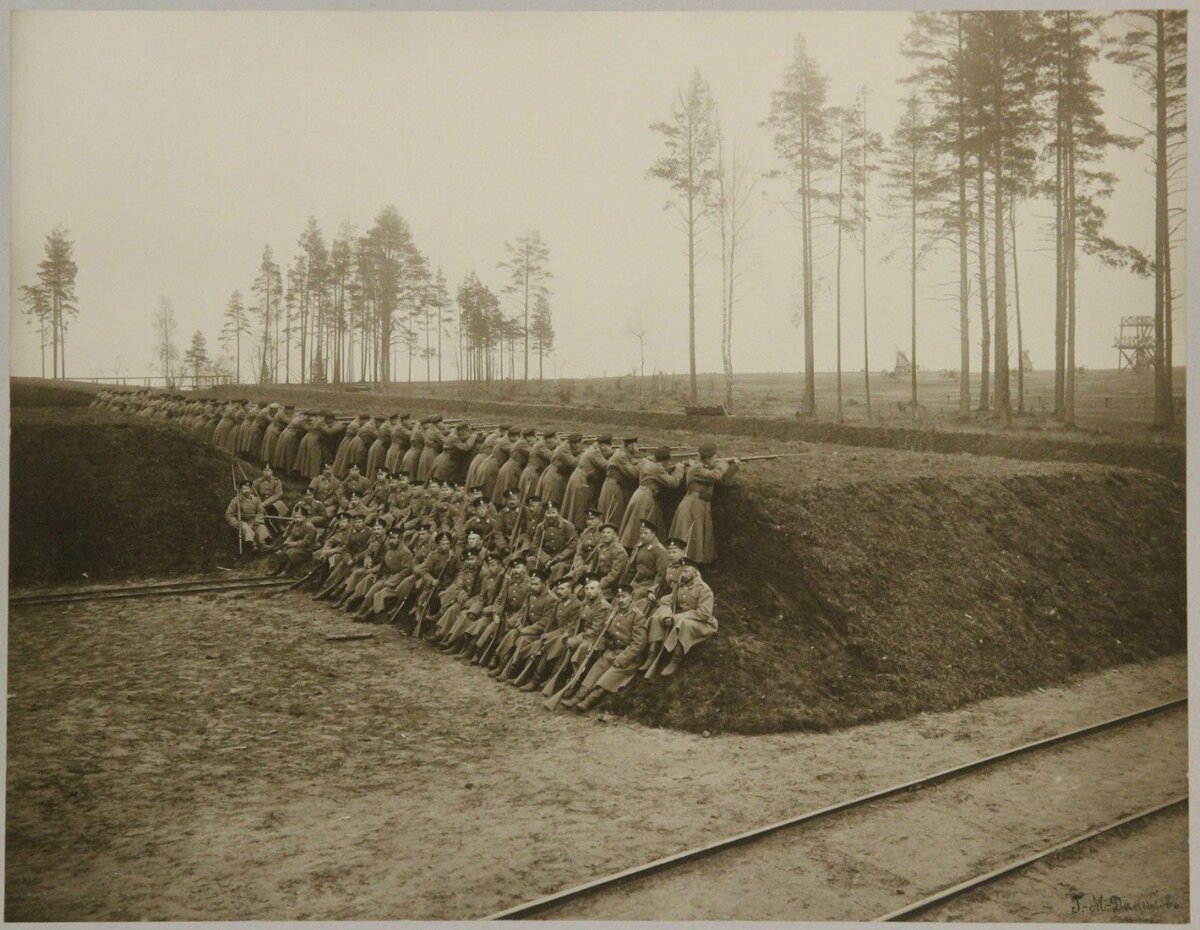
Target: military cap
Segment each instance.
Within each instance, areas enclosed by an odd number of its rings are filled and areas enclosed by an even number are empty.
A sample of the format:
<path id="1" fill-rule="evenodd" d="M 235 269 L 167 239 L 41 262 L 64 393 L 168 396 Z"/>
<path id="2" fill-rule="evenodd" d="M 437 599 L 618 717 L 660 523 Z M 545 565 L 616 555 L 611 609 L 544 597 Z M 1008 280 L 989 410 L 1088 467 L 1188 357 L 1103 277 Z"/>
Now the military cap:
<path id="1" fill-rule="evenodd" d="M 619 532 L 619 528 L 615 524 L 611 522 L 607 522 L 602 524 L 601 529 L 607 529 L 611 528 L 615 532 Z"/>
<path id="2" fill-rule="evenodd" d="M 522 431 L 522 437 L 530 437 L 536 435 L 536 430 L 531 427 Z"/>
<path id="3" fill-rule="evenodd" d="M 510 437 L 521 436 L 521 431 L 519 427 L 513 426 L 508 429 L 507 432 Z"/>
<path id="4" fill-rule="evenodd" d="M 418 525 L 418 529 L 425 530 L 430 530 L 434 529 L 434 525 L 431 521 L 423 520 Z"/>
<path id="5" fill-rule="evenodd" d="M 654 458 L 659 461 L 665 461 L 671 458 L 671 448 L 666 445 L 657 447 L 654 451 Z"/>
<path id="6" fill-rule="evenodd" d="M 249 480 L 243 480 L 239 486 L 244 489 L 246 488 L 250 488 L 253 486 Z"/>
<path id="7" fill-rule="evenodd" d="M 699 443 L 698 452 L 701 458 L 709 458 L 715 455 L 717 451 L 717 447 L 716 444 L 710 441 Z"/>
<path id="8" fill-rule="evenodd" d="M 617 593 L 632 593 L 632 586 L 625 582 L 621 582 L 617 584 L 615 589 Z"/>
<path id="9" fill-rule="evenodd" d="M 586 509 L 586 517 L 603 517 L 603 512 L 597 509 L 593 508 Z"/>
<path id="10" fill-rule="evenodd" d="M 535 568 L 530 571 L 531 576 L 539 578 L 544 581 L 549 580 L 549 571 L 544 568 Z"/>
<path id="11" fill-rule="evenodd" d="M 483 557 L 485 562 L 495 562 L 499 560 L 499 556 L 498 553 L 492 550 L 487 550 Z"/>
<path id="12" fill-rule="evenodd" d="M 473 495 L 478 494 L 482 495 L 484 488 L 482 485 L 476 485 L 468 488 L 466 493 Z"/>
<path id="13" fill-rule="evenodd" d="M 518 490 L 509 488 L 507 491 L 505 491 L 503 496 L 507 499 L 516 499 L 520 497 Z"/>
<path id="14" fill-rule="evenodd" d="M 684 566 L 691 567 L 698 570 L 702 567 L 698 561 L 689 558 L 685 558 L 680 561 Z"/>
<path id="15" fill-rule="evenodd" d="M 545 430 L 542 434 L 544 438 L 557 438 L 557 430 Z"/>
<path id="16" fill-rule="evenodd" d="M 611 434 L 600 434 L 595 440 L 597 444 L 612 444 L 612 438 L 613 438 Z"/>
<path id="17" fill-rule="evenodd" d="M 567 437 L 567 441 L 570 443 L 577 443 L 582 441 L 582 434 L 578 432 L 571 432 Z"/>
<path id="18" fill-rule="evenodd" d="M 627 436 L 622 439 L 623 444 L 629 444 L 638 442 L 638 436 Z"/>
<path id="19" fill-rule="evenodd" d="M 447 532 L 443 531 L 438 533 L 435 538 L 435 542 L 440 543 L 443 541 L 452 541 L 452 536 Z"/>
<path id="20" fill-rule="evenodd" d="M 598 582 L 601 580 L 600 576 L 592 573 L 585 573 L 579 577 L 579 584 L 586 585 L 592 582 Z"/>
<path id="21" fill-rule="evenodd" d="M 654 522 L 650 520 L 642 519 L 640 522 L 640 527 L 651 530 L 653 532 L 657 532 L 658 528 Z"/>
<path id="22" fill-rule="evenodd" d="M 667 547 L 681 549 L 687 549 L 687 542 L 681 538 L 672 536 L 666 542 Z"/>
<path id="23" fill-rule="evenodd" d="M 536 494 L 532 494 L 527 496 L 526 501 L 527 504 L 539 503 L 542 502 L 542 498 Z"/>

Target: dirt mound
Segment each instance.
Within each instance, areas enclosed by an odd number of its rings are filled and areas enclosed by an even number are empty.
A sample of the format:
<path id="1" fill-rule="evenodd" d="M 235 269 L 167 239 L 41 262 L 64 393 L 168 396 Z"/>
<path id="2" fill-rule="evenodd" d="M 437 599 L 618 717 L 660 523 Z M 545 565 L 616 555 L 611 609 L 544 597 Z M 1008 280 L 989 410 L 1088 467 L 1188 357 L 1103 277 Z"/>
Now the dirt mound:
<path id="1" fill-rule="evenodd" d="M 277 399 L 350 413 L 435 412 L 479 418 L 518 418 L 521 422 L 633 427 L 644 430 L 673 431 L 771 441 L 797 441 L 936 453 L 999 456 L 1034 462 L 1075 462 L 1150 469 L 1179 482 L 1185 479 L 1185 446 L 1170 442 L 1132 442 L 1108 440 L 1085 434 L 1044 436 L 1001 432 L 959 432 L 915 427 L 871 426 L 747 416 L 727 417 L 689 417 L 682 414 L 619 410 L 601 407 L 498 402 L 422 396 L 406 393 L 402 386 L 394 386 L 394 393 L 368 393 L 343 389 L 284 386 L 255 389 Z M 229 398 L 247 396 L 245 387 L 217 388 L 212 394 Z"/>
<path id="2" fill-rule="evenodd" d="M 105 411 L 54 408 L 14 410 L 11 453 L 10 583 L 17 584 L 153 576 L 212 570 L 237 558 L 236 538 L 222 519 L 232 492 L 229 458 L 176 427 Z"/>
<path id="3" fill-rule="evenodd" d="M 93 398 L 94 393 L 75 386 L 37 379 L 10 379 L 11 406 L 15 408 L 60 407 L 84 407 L 90 404 Z"/>
<path id="4" fill-rule="evenodd" d="M 718 492 L 713 515 L 722 535 L 721 559 L 705 573 L 716 594 L 719 635 L 694 651 L 678 677 L 619 694 L 613 709 L 648 723 L 694 730 L 757 732 L 830 727 L 949 708 L 992 695 L 1021 692 L 1084 672 L 1181 650 L 1186 641 L 1184 489 L 1156 474 L 1094 467 L 1041 466 L 1023 473 L 1015 463 L 998 463 L 992 474 L 970 474 L 960 467 L 899 470 L 896 480 L 853 480 L 853 470 L 800 481 L 794 463 L 758 463 L 752 479 Z"/>

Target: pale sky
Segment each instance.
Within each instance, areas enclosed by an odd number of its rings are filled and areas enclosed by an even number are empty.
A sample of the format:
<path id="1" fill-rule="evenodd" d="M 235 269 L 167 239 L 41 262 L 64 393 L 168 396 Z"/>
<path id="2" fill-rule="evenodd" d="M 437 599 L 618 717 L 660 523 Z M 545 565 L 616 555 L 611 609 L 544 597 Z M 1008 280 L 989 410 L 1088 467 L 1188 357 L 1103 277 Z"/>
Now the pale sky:
<path id="1" fill-rule="evenodd" d="M 909 16 L 891 12 L 560 13 L 264 12 L 36 12 L 13 14 L 12 373 L 39 373 L 37 336 L 15 302 L 20 285 L 32 282 L 45 235 L 61 222 L 76 244 L 80 314 L 67 339 L 68 372 L 75 376 L 153 373 L 151 318 L 160 295 L 176 305 L 181 347 L 198 328 L 216 349 L 223 307 L 235 287 L 247 295 L 265 242 L 285 269 L 309 214 L 317 217 L 329 243 L 345 220 L 365 231 L 383 206 L 394 203 L 433 267 L 442 267 L 453 292 L 470 269 L 499 292 L 504 242 L 536 228 L 549 248 L 558 349 L 546 375 L 583 376 L 626 373 L 638 363 L 630 321 L 648 321 L 647 369 L 686 372 L 686 241 L 664 208 L 666 186 L 645 176 L 662 146 L 648 124 L 667 115 L 675 93 L 697 66 L 710 83 L 726 129 L 762 173 L 780 165 L 762 122 L 792 57 L 793 36 L 801 32 L 830 78 L 829 103 L 849 103 L 860 84 L 869 87 L 872 125 L 890 138 L 909 66 L 898 50 Z M 783 211 L 759 197 L 750 224 L 744 295 L 735 313 L 734 364 L 739 371 L 797 371 L 803 363 L 802 336 L 791 322 L 799 291 L 799 232 Z M 1153 282 L 1080 258 L 1078 364 L 1115 368 L 1113 341 L 1120 315 L 1153 313 Z M 877 204 L 870 245 L 871 368 L 887 368 L 910 337 L 908 264 L 885 254 L 904 241 Z M 1042 228 L 1053 210 L 1035 201 L 1019 208 L 1022 321 L 1035 368 L 1053 362 L 1053 249 Z M 920 272 L 919 346 L 922 368 L 958 367 L 956 304 L 956 256 L 948 253 Z M 1145 146 L 1136 152 L 1114 152 L 1108 167 L 1119 176 L 1108 232 L 1149 252 L 1153 245 L 1153 185 Z M 698 365 L 702 371 L 720 370 L 719 255 L 713 243 L 698 282 Z M 1097 69 L 1111 128 L 1127 133 L 1151 120 L 1149 104 L 1124 69 L 1104 62 Z M 823 243 L 817 266 L 816 368 L 834 368 L 832 241 Z M 849 243 L 844 274 L 843 367 L 861 369 L 861 283 L 857 247 Z M 773 200 L 787 196 L 781 181 L 760 183 Z M 1184 312 L 1177 312 L 1177 345 L 1185 345 Z"/>

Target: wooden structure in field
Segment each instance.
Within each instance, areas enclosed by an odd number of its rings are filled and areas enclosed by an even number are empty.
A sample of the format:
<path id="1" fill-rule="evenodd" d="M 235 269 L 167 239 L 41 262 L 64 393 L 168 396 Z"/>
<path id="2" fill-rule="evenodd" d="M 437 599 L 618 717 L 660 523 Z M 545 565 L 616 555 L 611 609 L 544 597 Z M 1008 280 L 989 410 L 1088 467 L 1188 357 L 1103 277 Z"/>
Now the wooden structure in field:
<path id="1" fill-rule="evenodd" d="M 1153 316 L 1125 316 L 1121 318 L 1118 338 L 1114 342 L 1114 347 L 1118 349 L 1118 372 L 1129 371 L 1139 373 L 1153 368 L 1154 354 L 1154 320 Z"/>

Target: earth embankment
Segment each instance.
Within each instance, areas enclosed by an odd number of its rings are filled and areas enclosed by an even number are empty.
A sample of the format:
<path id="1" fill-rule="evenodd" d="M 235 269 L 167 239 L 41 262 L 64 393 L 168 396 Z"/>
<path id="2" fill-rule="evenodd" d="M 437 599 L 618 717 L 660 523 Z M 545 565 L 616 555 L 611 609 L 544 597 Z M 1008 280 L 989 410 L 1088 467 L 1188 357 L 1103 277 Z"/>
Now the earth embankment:
<path id="1" fill-rule="evenodd" d="M 49 407 L 15 407 L 11 437 L 10 533 L 10 581 L 13 585 L 149 577 L 215 570 L 238 559 L 236 537 L 224 522 L 224 511 L 233 494 L 230 458 L 174 425 L 65 404 Z"/>
<path id="2" fill-rule="evenodd" d="M 638 681 L 608 705 L 616 712 L 645 723 L 701 732 L 821 729 L 957 706 L 992 695 L 1026 691 L 1086 672 L 1184 650 L 1186 584 L 1184 486 L 1155 470 L 818 444 L 800 447 L 792 458 L 748 463 L 730 486 L 719 489 L 713 505 L 720 557 L 704 574 L 715 591 L 720 632 L 693 651 L 675 678 Z M 16 409 L 13 427 L 11 580 L 16 583 L 150 576 L 213 569 L 236 560 L 236 540 L 222 518 L 231 493 L 230 459 L 171 424 L 99 411 L 43 407 Z M 763 439 L 727 439 L 721 446 L 733 452 L 765 451 Z M 696 433 L 665 428 L 658 439 L 695 442 Z M 569 425 L 561 412 L 541 425 Z M 356 412 L 362 402 L 326 407 Z M 663 500 L 668 520 L 677 499 Z"/>

